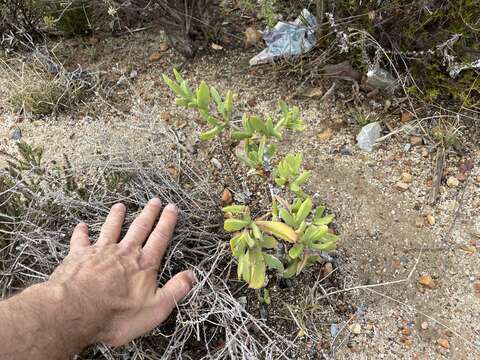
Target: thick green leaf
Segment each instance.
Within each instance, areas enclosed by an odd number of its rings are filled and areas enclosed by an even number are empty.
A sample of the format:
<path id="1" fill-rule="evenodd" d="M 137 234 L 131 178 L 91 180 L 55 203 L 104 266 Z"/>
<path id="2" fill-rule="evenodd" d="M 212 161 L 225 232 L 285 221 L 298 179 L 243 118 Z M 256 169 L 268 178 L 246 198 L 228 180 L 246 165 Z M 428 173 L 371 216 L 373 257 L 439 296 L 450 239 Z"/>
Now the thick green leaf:
<path id="1" fill-rule="evenodd" d="M 252 134 L 247 132 L 241 131 L 233 131 L 231 135 L 233 139 L 240 140 L 242 140 L 250 138 L 252 135 Z"/>
<path id="2" fill-rule="evenodd" d="M 227 124 L 231 119 L 233 110 L 233 101 L 234 95 L 232 91 L 228 90 L 225 101 L 224 108 L 224 119 Z"/>
<path id="3" fill-rule="evenodd" d="M 250 252 L 246 252 L 246 253 L 239 257 L 239 259 L 237 269 L 237 276 L 239 280 L 243 279 L 245 282 L 249 283 L 250 281 L 251 271 L 250 266 L 251 268 L 250 259 Z"/>
<path id="4" fill-rule="evenodd" d="M 300 261 L 299 259 L 293 259 L 288 265 L 282 276 L 285 278 L 290 278 L 296 275 L 297 267 Z"/>
<path id="5" fill-rule="evenodd" d="M 206 81 L 201 81 L 201 82 L 196 92 L 197 104 L 200 109 L 208 109 L 209 104 L 211 99 L 210 94 L 210 90 L 208 86 L 205 82 Z"/>
<path id="6" fill-rule="evenodd" d="M 268 290 L 269 289 L 264 289 L 263 296 L 263 301 L 266 305 L 270 305 L 271 303 L 271 299 L 270 294 Z"/>
<path id="7" fill-rule="evenodd" d="M 264 258 L 266 265 L 269 269 L 275 269 L 281 272 L 285 271 L 284 270 L 284 267 L 280 260 L 275 257 L 275 256 L 265 253 L 263 253 Z"/>
<path id="8" fill-rule="evenodd" d="M 335 250 L 336 246 L 336 241 L 329 241 L 331 242 L 314 243 L 309 246 L 312 249 L 320 251 L 330 251 Z"/>
<path id="9" fill-rule="evenodd" d="M 280 216 L 285 223 L 295 229 L 296 229 L 297 225 L 297 224 L 294 218 L 286 209 L 282 208 L 280 210 Z"/>
<path id="10" fill-rule="evenodd" d="M 327 215 L 327 216 L 314 219 L 313 224 L 316 225 L 327 225 L 331 223 L 335 218 L 335 214 L 329 214 L 331 215 Z"/>
<path id="11" fill-rule="evenodd" d="M 296 243 L 298 240 L 298 234 L 290 227 L 286 224 L 274 221 L 256 221 L 255 223 L 259 226 L 262 231 L 270 233 L 274 236 L 278 238 L 282 239 L 291 243 Z"/>
<path id="12" fill-rule="evenodd" d="M 323 215 L 326 209 L 326 207 L 324 206 L 319 206 L 316 210 L 315 212 L 314 221 L 321 218 Z"/>
<path id="13" fill-rule="evenodd" d="M 223 103 L 221 97 L 216 89 L 212 86 L 211 85 L 210 90 L 211 96 L 215 102 L 217 106 L 217 110 L 221 113 L 223 110 Z"/>
<path id="14" fill-rule="evenodd" d="M 278 243 L 276 239 L 272 236 L 264 236 L 261 242 L 262 249 L 263 248 L 268 249 L 272 249 L 276 248 Z"/>
<path id="15" fill-rule="evenodd" d="M 303 184 L 309 179 L 311 175 L 311 171 L 305 171 L 295 179 L 294 183 L 298 185 L 302 185 Z"/>
<path id="16" fill-rule="evenodd" d="M 263 237 L 261 232 L 257 225 L 254 223 L 252 223 L 251 226 L 253 233 L 254 237 L 259 240 L 263 239 L 261 238 Z"/>
<path id="17" fill-rule="evenodd" d="M 295 193 L 300 192 L 301 189 L 300 188 L 297 184 L 293 183 L 289 185 L 289 189 L 293 192 Z"/>
<path id="18" fill-rule="evenodd" d="M 162 76 L 164 81 L 176 95 L 181 96 L 183 95 L 183 93 L 179 85 L 174 81 L 164 74 Z"/>
<path id="19" fill-rule="evenodd" d="M 242 229 L 249 224 L 248 223 L 248 222 L 243 220 L 235 219 L 226 219 L 224 222 L 224 230 L 228 232 L 232 232 L 241 230 Z"/>
<path id="20" fill-rule="evenodd" d="M 282 186 L 285 185 L 286 181 L 284 178 L 275 178 L 275 182 L 278 186 Z"/>
<path id="21" fill-rule="evenodd" d="M 230 240 L 230 244 L 233 257 L 238 257 L 244 254 L 246 249 L 245 235 L 242 231 L 242 233 L 235 236 Z"/>
<path id="22" fill-rule="evenodd" d="M 244 205 L 230 205 L 232 206 L 227 206 L 222 208 L 222 210 L 223 212 L 235 214 L 236 213 L 243 213 L 247 211 L 248 207 Z"/>
<path id="23" fill-rule="evenodd" d="M 266 126 L 258 117 L 254 116 L 253 116 L 249 118 L 250 125 L 253 126 L 251 127 L 260 133 L 262 134 L 266 134 L 267 133 Z"/>
<path id="24" fill-rule="evenodd" d="M 245 241 L 249 248 L 253 248 L 255 246 L 255 242 L 254 237 L 253 239 L 250 233 L 251 232 L 245 232 L 245 236 L 244 237 Z"/>
<path id="25" fill-rule="evenodd" d="M 250 262 L 251 274 L 249 284 L 250 288 L 258 289 L 263 287 L 265 283 L 266 277 L 265 275 L 266 271 L 266 267 L 264 258 L 263 254 L 260 250 L 256 249 L 250 249 Z"/>
<path id="26" fill-rule="evenodd" d="M 176 100 L 175 98 L 175 104 L 178 106 L 184 107 L 188 107 L 188 105 L 189 101 L 186 99 L 181 98 L 177 98 Z"/>
<path id="27" fill-rule="evenodd" d="M 315 230 L 312 236 L 311 240 L 315 242 L 317 242 L 325 238 L 328 233 L 328 227 L 325 225 L 321 225 L 319 226 L 314 228 Z"/>
<path id="28" fill-rule="evenodd" d="M 303 253 L 304 249 L 304 245 L 302 244 L 295 244 L 289 251 L 288 253 L 291 258 L 295 259 L 297 258 Z"/>
<path id="29" fill-rule="evenodd" d="M 221 128 L 217 126 L 208 131 L 201 134 L 200 133 L 200 138 L 202 141 L 206 141 L 211 140 L 217 136 L 221 131 Z"/>
<path id="30" fill-rule="evenodd" d="M 181 76 L 180 72 L 179 72 L 175 69 L 173 69 L 174 75 L 176 79 L 177 82 L 180 83 L 184 81 L 183 77 Z"/>
<path id="31" fill-rule="evenodd" d="M 295 216 L 295 222 L 299 224 L 306 219 L 308 215 L 309 215 L 312 208 L 312 201 L 310 197 L 307 197 L 303 202 L 299 208 Z"/>

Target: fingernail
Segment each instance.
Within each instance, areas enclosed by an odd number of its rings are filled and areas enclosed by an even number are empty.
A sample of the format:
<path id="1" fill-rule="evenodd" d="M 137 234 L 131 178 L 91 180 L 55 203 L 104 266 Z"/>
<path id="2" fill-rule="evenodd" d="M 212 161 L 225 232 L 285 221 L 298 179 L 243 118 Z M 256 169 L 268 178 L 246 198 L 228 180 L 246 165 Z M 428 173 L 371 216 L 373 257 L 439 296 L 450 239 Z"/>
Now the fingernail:
<path id="1" fill-rule="evenodd" d="M 191 270 L 190 269 L 187 273 L 189 279 L 192 286 L 194 286 L 198 281 L 195 275 L 195 273 Z"/>
<path id="2" fill-rule="evenodd" d="M 150 205 L 159 206 L 161 205 L 161 200 L 159 198 L 155 197 L 156 198 L 152 198 L 149 202 Z"/>
<path id="3" fill-rule="evenodd" d="M 125 209 L 125 205 L 122 203 L 117 203 L 112 207 L 115 208 L 117 210 L 123 210 Z"/>
<path id="4" fill-rule="evenodd" d="M 169 203 L 171 204 L 169 204 L 165 207 L 165 211 L 166 210 L 177 213 L 178 211 L 178 210 L 175 204 Z"/>

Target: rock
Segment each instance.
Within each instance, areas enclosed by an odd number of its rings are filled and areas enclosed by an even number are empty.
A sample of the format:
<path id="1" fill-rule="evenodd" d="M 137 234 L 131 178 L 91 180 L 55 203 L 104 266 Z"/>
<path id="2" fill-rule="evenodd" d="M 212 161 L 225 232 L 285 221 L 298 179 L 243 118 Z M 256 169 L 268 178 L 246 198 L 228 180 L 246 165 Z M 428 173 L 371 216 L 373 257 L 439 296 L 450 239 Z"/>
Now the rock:
<path id="1" fill-rule="evenodd" d="M 138 71 L 136 70 L 132 70 L 130 73 L 129 77 L 131 78 L 129 79 L 134 79 L 138 77 Z"/>
<path id="2" fill-rule="evenodd" d="M 403 182 L 408 184 L 412 183 L 413 179 L 412 175 L 406 172 L 405 172 L 401 174 L 401 178 Z"/>
<path id="3" fill-rule="evenodd" d="M 411 333 L 411 331 L 409 327 L 405 326 L 404 328 L 403 326 L 401 333 L 406 336 L 409 336 Z"/>
<path id="4" fill-rule="evenodd" d="M 219 160 L 215 158 L 213 158 L 212 157 L 211 162 L 218 170 L 221 170 L 222 168 L 222 166 Z"/>
<path id="5" fill-rule="evenodd" d="M 434 225 L 436 221 L 433 215 L 429 214 L 426 217 L 426 219 L 429 225 L 433 226 Z"/>
<path id="6" fill-rule="evenodd" d="M 352 151 L 348 148 L 346 147 L 342 147 L 340 150 L 340 154 L 346 156 L 350 156 L 352 155 Z"/>
<path id="7" fill-rule="evenodd" d="M 478 176 L 476 176 L 476 181 L 479 185 L 480 183 L 480 175 Z"/>
<path id="8" fill-rule="evenodd" d="M 170 46 L 168 43 L 169 42 L 162 42 L 159 47 L 160 51 L 160 52 L 164 52 L 168 50 L 169 50 Z"/>
<path id="9" fill-rule="evenodd" d="M 427 322 L 425 322 L 425 321 L 421 323 L 421 329 L 424 330 L 428 329 L 428 325 L 429 326 Z"/>
<path id="10" fill-rule="evenodd" d="M 155 52 L 151 54 L 148 59 L 149 63 L 153 63 L 161 59 L 161 54 L 159 52 Z"/>
<path id="11" fill-rule="evenodd" d="M 411 185 L 404 182 L 399 181 L 399 182 L 396 183 L 395 186 L 396 189 L 403 192 L 408 190 L 410 186 Z"/>
<path id="12" fill-rule="evenodd" d="M 435 288 L 435 284 L 433 280 L 430 275 L 422 275 L 419 280 L 419 283 L 424 286 L 430 289 L 434 289 Z"/>
<path id="13" fill-rule="evenodd" d="M 160 113 L 160 119 L 166 122 L 170 121 L 171 117 L 171 113 L 165 111 Z"/>
<path id="14" fill-rule="evenodd" d="M 448 340 L 444 338 L 441 338 L 437 340 L 437 344 L 446 349 L 449 349 L 449 342 Z"/>
<path id="15" fill-rule="evenodd" d="M 357 335 L 360 334 L 362 329 L 360 324 L 356 323 L 354 323 L 349 326 L 349 329 L 352 333 Z"/>
<path id="16" fill-rule="evenodd" d="M 325 278 L 329 276 L 333 271 L 333 266 L 331 262 L 327 262 L 323 267 L 322 274 L 322 278 Z"/>
<path id="17" fill-rule="evenodd" d="M 429 153 L 427 149 L 423 148 L 421 152 L 422 157 L 427 158 L 429 155 Z"/>
<path id="18" fill-rule="evenodd" d="M 410 139 L 410 144 L 413 146 L 418 146 L 423 145 L 423 138 L 419 136 L 411 136 Z"/>
<path id="19" fill-rule="evenodd" d="M 425 223 L 423 218 L 421 217 L 417 217 L 415 220 L 415 224 L 417 228 L 421 228 L 424 227 Z"/>
<path id="20" fill-rule="evenodd" d="M 20 140 L 22 137 L 22 132 L 20 128 L 16 127 L 14 127 L 11 132 L 10 135 L 10 139 L 13 140 Z"/>
<path id="21" fill-rule="evenodd" d="M 177 178 L 179 174 L 177 169 L 176 167 L 172 165 L 172 166 L 167 167 L 167 171 L 169 174 L 173 179 Z"/>
<path id="22" fill-rule="evenodd" d="M 318 137 L 320 141 L 325 141 L 329 140 L 332 136 L 333 132 L 331 128 L 326 128 L 325 130 L 318 134 Z"/>
<path id="23" fill-rule="evenodd" d="M 401 116 L 401 121 L 402 123 L 406 123 L 410 122 L 413 118 L 414 117 L 412 113 L 407 111 L 408 112 L 403 112 Z"/>
<path id="24" fill-rule="evenodd" d="M 233 201 L 233 197 L 230 191 L 226 188 L 225 188 L 222 194 L 221 200 L 223 205 L 230 205 Z"/>
<path id="25" fill-rule="evenodd" d="M 456 177 L 450 176 L 447 180 L 447 186 L 451 188 L 454 188 L 459 186 L 459 181 Z"/>
<path id="26" fill-rule="evenodd" d="M 252 27 L 248 27 L 245 32 L 245 38 L 244 45 L 245 49 L 247 49 L 261 42 L 262 42 L 263 38 L 262 37 L 262 33 Z"/>
<path id="27" fill-rule="evenodd" d="M 480 297 L 480 281 L 479 283 L 478 281 L 474 283 L 473 286 L 474 290 L 476 294 L 476 295 Z"/>
<path id="28" fill-rule="evenodd" d="M 215 50 L 223 50 L 223 47 L 221 45 L 214 43 L 212 43 L 211 46 L 212 49 Z"/>
<path id="29" fill-rule="evenodd" d="M 372 123 L 365 125 L 361 130 L 357 136 L 357 141 L 359 148 L 367 152 L 371 152 L 376 141 L 381 135 L 381 127 L 379 122 L 372 122 Z"/>

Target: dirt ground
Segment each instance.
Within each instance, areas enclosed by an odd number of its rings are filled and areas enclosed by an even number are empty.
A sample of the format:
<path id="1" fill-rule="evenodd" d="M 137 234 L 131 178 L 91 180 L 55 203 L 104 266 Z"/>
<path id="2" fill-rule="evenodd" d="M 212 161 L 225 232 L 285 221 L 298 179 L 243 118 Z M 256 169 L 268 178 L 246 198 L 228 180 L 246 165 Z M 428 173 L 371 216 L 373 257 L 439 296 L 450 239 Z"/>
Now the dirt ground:
<path id="1" fill-rule="evenodd" d="M 326 100 L 293 98 L 295 89 L 266 70 L 248 68 L 248 61 L 256 50 L 228 49 L 227 45 L 223 50 L 206 49 L 194 60 L 185 64 L 183 74 L 193 85 L 204 79 L 221 91 L 231 88 L 237 93 L 238 110 L 267 114 L 276 113 L 276 101 L 281 98 L 300 107 L 308 129 L 298 136 L 287 136 L 282 142 L 283 149 L 303 151 L 306 165 L 314 174 L 308 188 L 318 202 L 325 203 L 337 216 L 336 224 L 342 239 L 333 258 L 336 287 L 345 305 L 343 309 L 337 304 L 325 305 L 339 297 L 334 294 L 322 299 L 319 306 L 311 306 L 310 316 L 318 317 L 317 330 L 307 328 L 304 335 L 284 307 L 308 302 L 308 295 L 321 268 L 314 267 L 293 282 L 296 298 L 283 296 L 274 283 L 271 289 L 272 303 L 268 311 L 270 320 L 287 324 L 290 338 L 302 349 L 291 358 L 327 359 L 480 359 L 480 149 L 472 146 L 460 155 L 452 151 L 447 154 L 446 177 L 457 176 L 463 181 L 451 188 L 443 181 L 437 203 L 431 207 L 429 200 L 434 154 L 426 144 L 406 149 L 410 134 L 403 132 L 387 139 L 370 154 L 359 150 L 354 141 L 359 126 L 352 125 L 347 92 L 338 89 Z M 208 169 L 216 183 L 212 191 L 220 192 L 226 186 L 236 195 L 244 192 L 244 184 L 230 172 L 229 158 L 215 142 L 204 144 L 197 140 L 198 131 L 203 127 L 191 112 L 175 107 L 172 96 L 162 82 L 160 75 L 182 65 L 182 59 L 170 50 L 162 53 L 158 62 L 147 61 L 163 40 L 157 31 L 149 31 L 118 38 L 90 38 L 64 41 L 56 46 L 59 57 L 71 66 L 77 64 L 100 71 L 111 83 L 108 96 L 95 95 L 78 108 L 58 116 L 39 119 L 15 115 L 2 108 L 0 114 L 1 148 L 14 147 L 13 133 L 18 128 L 24 141 L 43 145 L 47 158 L 61 163 L 64 153 L 75 163 L 101 152 L 128 152 L 140 156 L 147 151 L 167 152 L 172 150 L 164 145 L 158 147 L 166 133 L 173 134 L 188 155 L 193 157 L 198 165 Z M 413 176 L 407 191 L 398 191 L 395 185 L 405 172 Z M 369 108 L 381 109 L 387 97 L 364 100 Z M 465 162 L 474 164 L 463 179 L 460 168 Z M 431 287 L 420 284 L 420 278 L 425 275 L 432 277 Z M 398 120 L 401 113 L 396 109 L 382 116 Z M 221 163 L 220 169 L 211 162 L 213 156 Z M 330 84 L 319 84 L 326 90 Z"/>

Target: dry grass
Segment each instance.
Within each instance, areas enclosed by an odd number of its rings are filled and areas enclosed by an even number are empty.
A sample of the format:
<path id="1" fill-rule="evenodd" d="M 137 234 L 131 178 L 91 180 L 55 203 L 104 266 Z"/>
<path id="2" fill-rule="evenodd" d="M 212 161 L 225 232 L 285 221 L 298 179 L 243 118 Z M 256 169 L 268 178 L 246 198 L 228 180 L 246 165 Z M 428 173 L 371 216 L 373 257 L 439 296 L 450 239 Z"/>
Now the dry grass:
<path id="1" fill-rule="evenodd" d="M 67 109 L 81 102 L 98 84 L 98 80 L 90 73 L 79 68 L 74 71 L 68 71 L 49 55 L 38 50 L 27 56 L 18 56 L 14 58 L 0 59 L 0 70 L 4 75 L 4 82 L 0 85 L 4 93 L 4 103 L 15 112 L 37 115 L 46 115 Z"/>
<path id="2" fill-rule="evenodd" d="M 4 298 L 33 283 L 44 280 L 68 253 L 68 240 L 73 226 L 81 220 L 89 224 L 91 236 L 95 239 L 111 205 L 119 201 L 124 202 L 128 209 L 126 228 L 149 198 L 157 196 L 164 202 L 174 202 L 180 207 L 180 216 L 175 235 L 164 263 L 159 279 L 160 285 L 177 272 L 186 268 L 193 268 L 199 280 L 198 285 L 169 321 L 149 334 L 120 349 L 112 349 L 100 346 L 87 350 L 81 358 L 106 359 L 134 358 L 139 359 L 180 359 L 285 358 L 281 350 L 290 346 L 263 322 L 251 315 L 237 298 L 246 290 L 230 279 L 231 263 L 228 246 L 219 228 L 223 220 L 215 200 L 207 190 L 211 188 L 201 174 L 182 160 L 180 173 L 183 180 L 181 185 L 170 178 L 161 160 L 154 156 L 143 159 L 126 159 L 123 155 L 101 154 L 74 168 L 66 161 L 63 167 L 47 169 L 34 157 L 4 155 L 11 161 L 10 173 L 0 173 L 0 239 L 0 293 Z M 33 153 L 36 149 L 27 147 L 26 153 Z"/>

